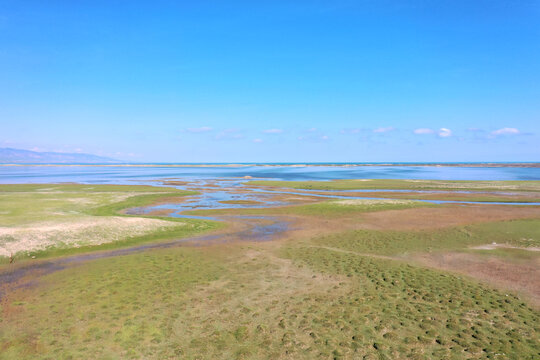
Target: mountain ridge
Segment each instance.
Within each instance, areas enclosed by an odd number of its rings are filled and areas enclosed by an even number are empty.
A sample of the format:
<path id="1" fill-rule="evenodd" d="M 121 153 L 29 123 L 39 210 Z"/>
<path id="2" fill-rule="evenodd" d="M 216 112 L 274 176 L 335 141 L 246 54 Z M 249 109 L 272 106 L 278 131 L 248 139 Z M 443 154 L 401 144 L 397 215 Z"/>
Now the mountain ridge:
<path id="1" fill-rule="evenodd" d="M 9 164 L 65 164 L 69 163 L 86 164 L 116 164 L 123 163 L 123 161 L 97 155 L 84 153 L 72 153 L 50 152 L 40 152 L 28 150 L 11 148 L 0 148 L 0 163 Z"/>

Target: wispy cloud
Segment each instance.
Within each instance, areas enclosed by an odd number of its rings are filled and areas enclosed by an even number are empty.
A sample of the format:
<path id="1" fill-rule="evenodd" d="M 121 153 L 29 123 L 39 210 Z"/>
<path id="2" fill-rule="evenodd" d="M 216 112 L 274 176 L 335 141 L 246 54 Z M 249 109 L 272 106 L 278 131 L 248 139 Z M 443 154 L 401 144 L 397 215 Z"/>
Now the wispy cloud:
<path id="1" fill-rule="evenodd" d="M 330 139 L 331 138 L 327 135 L 307 134 L 309 135 L 304 135 L 297 137 L 297 140 L 301 141 L 316 142 L 326 141 Z"/>
<path id="2" fill-rule="evenodd" d="M 214 138 L 217 140 L 232 140 L 241 139 L 244 137 L 238 129 L 225 129 L 217 134 Z"/>
<path id="3" fill-rule="evenodd" d="M 446 128 L 440 128 L 438 132 L 438 136 L 443 138 L 452 136 L 452 131 L 450 129 Z"/>
<path id="4" fill-rule="evenodd" d="M 270 134 L 280 134 L 284 132 L 282 129 L 274 128 L 272 129 L 268 129 L 263 131 L 263 133 Z"/>
<path id="5" fill-rule="evenodd" d="M 518 129 L 505 127 L 491 132 L 491 135 L 495 136 L 504 135 L 518 135 L 522 133 L 518 130 Z"/>
<path id="6" fill-rule="evenodd" d="M 413 131 L 415 135 L 416 134 L 421 135 L 429 134 L 433 134 L 434 132 L 434 130 L 429 128 L 418 128 Z"/>
<path id="7" fill-rule="evenodd" d="M 209 132 L 213 130 L 213 128 L 208 126 L 203 126 L 201 127 L 193 128 L 189 128 L 185 129 L 186 132 L 193 133 L 200 133 Z"/>
<path id="8" fill-rule="evenodd" d="M 262 139 L 258 138 L 252 140 L 254 141 L 252 142 L 257 143 L 261 143 L 264 141 Z"/>
<path id="9" fill-rule="evenodd" d="M 440 128 L 439 130 L 435 130 L 430 128 L 418 128 L 414 130 L 413 129 L 413 133 L 419 135 L 424 135 L 437 134 L 438 137 L 444 138 L 452 136 L 452 132 L 450 129 L 446 128 Z"/>
<path id="10" fill-rule="evenodd" d="M 393 127 L 380 127 L 373 130 L 374 133 L 384 133 L 389 132 L 395 130 L 395 128 Z"/>

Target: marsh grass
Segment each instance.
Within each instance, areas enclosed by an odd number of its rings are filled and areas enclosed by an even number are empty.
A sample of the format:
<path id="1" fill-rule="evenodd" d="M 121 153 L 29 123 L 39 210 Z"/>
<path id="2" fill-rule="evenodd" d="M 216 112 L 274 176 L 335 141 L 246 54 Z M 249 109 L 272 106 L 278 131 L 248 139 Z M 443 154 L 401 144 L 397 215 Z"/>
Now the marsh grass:
<path id="1" fill-rule="evenodd" d="M 187 291 L 194 286 L 201 286 L 219 277 L 222 270 L 209 254 L 193 249 L 179 248 L 98 260 L 65 271 L 56 273 L 48 276 L 44 286 L 31 298 L 12 302 L 11 309 L 17 316 L 3 315 L 0 324 L 0 334 L 2 353 L 0 357 L 4 359 L 41 358 L 47 359 L 86 358 L 172 358 L 184 344 L 177 344 L 171 336 L 172 326 L 181 312 L 190 311 L 181 305 Z"/>
<path id="2" fill-rule="evenodd" d="M 468 279 L 391 260 L 378 259 L 319 248 L 298 247 L 286 249 L 285 255 L 298 263 L 326 273 L 344 276 L 351 282 L 350 290 L 338 298 L 339 309 L 334 309 L 340 316 L 327 316 L 327 327 L 340 330 L 328 337 L 329 328 L 318 328 L 318 336 L 332 339 L 335 349 L 348 358 L 367 356 L 386 359 L 408 358 L 435 359 L 493 358 L 497 356 L 509 359 L 534 359 L 540 350 L 537 335 L 540 329 L 538 323 L 540 319 L 538 312 L 528 306 L 516 296 L 487 287 Z M 332 315 L 331 305 L 328 309 L 324 311 Z M 340 319 L 334 323 L 333 319 Z"/>
<path id="3" fill-rule="evenodd" d="M 288 209 L 291 214 L 338 217 L 350 214 L 391 210 L 398 210 L 422 207 L 435 207 L 439 205 L 429 203 L 406 200 L 356 200 L 352 201 L 348 200 L 333 200 L 313 204 L 290 207 Z"/>
<path id="4" fill-rule="evenodd" d="M 263 208 L 223 209 L 198 210 L 186 211 L 185 214 L 200 215 L 228 215 L 232 214 L 251 215 L 306 215 L 322 217 L 337 217 L 362 213 L 390 210 L 397 210 L 421 207 L 436 207 L 440 205 L 430 203 L 406 200 L 401 200 L 397 201 L 391 200 L 359 200 L 352 203 L 348 203 L 343 200 L 329 200 L 311 204 Z"/>
<path id="5" fill-rule="evenodd" d="M 198 248 L 175 248 L 100 260 L 47 276 L 43 284 L 29 295 L 13 298 L 9 306 L 3 309 L 0 324 L 0 343 L 3 359 L 101 358 L 152 359 L 175 358 L 198 359 L 257 359 L 262 358 L 319 359 L 480 359 L 485 358 L 534 359 L 540 350 L 537 339 L 540 315 L 515 295 L 488 287 L 467 278 L 411 265 L 401 261 L 380 259 L 315 247 L 310 244 L 291 243 L 275 250 L 262 245 Z"/>
<path id="6" fill-rule="evenodd" d="M 514 220 L 463 226 L 437 230 L 397 231 L 355 230 L 337 233 L 316 238 L 310 241 L 316 244 L 325 245 L 361 253 L 383 255 L 403 255 L 408 253 L 467 249 L 473 246 L 493 243 L 504 244 L 522 247 L 540 247 L 540 219 L 528 219 L 526 220 Z M 518 252 L 506 252 L 505 255 L 509 257 L 514 253 L 519 254 Z"/>
<path id="7" fill-rule="evenodd" d="M 540 251 L 533 251 L 524 249 L 506 248 L 498 248 L 494 249 L 488 250 L 475 249 L 462 251 L 476 255 L 480 255 L 488 257 L 496 257 L 518 263 L 536 261 L 540 261 Z"/>

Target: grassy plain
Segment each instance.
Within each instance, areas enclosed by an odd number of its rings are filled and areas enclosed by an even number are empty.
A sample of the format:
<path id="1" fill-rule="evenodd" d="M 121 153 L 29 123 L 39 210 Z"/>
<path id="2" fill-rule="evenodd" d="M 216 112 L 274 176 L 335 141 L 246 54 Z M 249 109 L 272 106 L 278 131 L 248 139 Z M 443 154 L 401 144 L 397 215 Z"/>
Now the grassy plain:
<path id="1" fill-rule="evenodd" d="M 0 322 L 0 358 L 5 359 L 142 359 L 265 359 L 535 359 L 539 357 L 540 313 L 524 295 L 462 274 L 430 268 L 415 260 L 417 255 L 460 253 L 486 258 L 496 257 L 505 261 L 537 263 L 538 255 L 526 249 L 540 246 L 540 218 L 478 223 L 447 227 L 412 230 L 345 229 L 338 225 L 330 232 L 319 236 L 305 235 L 286 241 L 223 244 L 201 247 L 177 247 L 92 261 L 44 276 L 35 287 L 21 289 L 9 295 L 2 303 Z M 368 214 L 399 216 L 412 211 L 436 211 L 442 207 L 413 202 L 393 202 L 331 201 L 321 203 L 272 209 L 243 209 L 242 213 L 294 215 L 313 219 L 313 224 L 326 222 L 340 224 L 344 216 L 360 226 Z M 115 213 L 131 203 L 112 202 L 88 207 L 93 216 Z M 504 249 L 486 250 L 473 247 L 494 242 L 519 247 L 508 252 Z M 232 215 L 240 210 L 228 210 Z"/>

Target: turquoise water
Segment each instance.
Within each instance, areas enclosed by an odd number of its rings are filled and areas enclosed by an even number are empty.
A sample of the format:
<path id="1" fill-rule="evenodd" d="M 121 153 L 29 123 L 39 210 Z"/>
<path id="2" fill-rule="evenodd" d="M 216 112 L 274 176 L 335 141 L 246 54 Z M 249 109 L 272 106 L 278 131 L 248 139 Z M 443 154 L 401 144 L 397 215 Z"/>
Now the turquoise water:
<path id="1" fill-rule="evenodd" d="M 445 180 L 540 180 L 540 168 L 508 167 L 470 167 L 448 166 L 385 166 L 381 165 L 371 166 L 265 166 L 211 167 L 172 167 L 156 165 L 147 167 L 113 166 L 0 166 L 0 183 L 48 183 L 65 182 L 130 184 L 155 179 L 170 178 L 192 180 L 199 179 L 240 178 L 246 176 L 265 179 L 288 180 L 312 180 L 357 179 L 367 178 L 374 179 L 422 179 Z"/>

